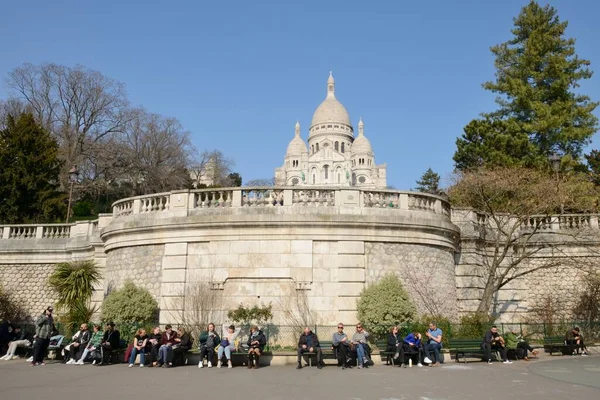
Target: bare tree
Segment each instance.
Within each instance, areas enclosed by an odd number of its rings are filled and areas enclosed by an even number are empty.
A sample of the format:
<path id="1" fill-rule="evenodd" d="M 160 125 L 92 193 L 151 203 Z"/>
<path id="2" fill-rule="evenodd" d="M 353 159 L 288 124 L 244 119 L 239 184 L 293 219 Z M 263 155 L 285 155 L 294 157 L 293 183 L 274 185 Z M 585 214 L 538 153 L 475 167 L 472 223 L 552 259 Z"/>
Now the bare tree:
<path id="1" fill-rule="evenodd" d="M 55 136 L 61 148 L 65 171 L 73 165 L 82 165 L 87 162 L 86 156 L 93 152 L 91 146 L 118 132 L 122 132 L 127 117 L 128 103 L 124 85 L 97 72 L 81 66 L 76 66 L 72 68 L 50 63 L 38 65 L 26 63 L 10 72 L 6 82 L 16 93 L 18 98 L 30 106 L 37 120 Z"/>
<path id="2" fill-rule="evenodd" d="M 228 176 L 232 173 L 232 169 L 235 164 L 232 160 L 226 157 L 221 151 L 215 150 L 205 150 L 195 156 L 191 163 L 190 171 L 194 186 L 199 187 L 216 186 L 225 187 L 233 185 Z"/>
<path id="3" fill-rule="evenodd" d="M 523 168 L 500 168 L 491 170 L 484 169 L 458 176 L 455 184 L 450 190 L 450 197 L 455 206 L 467 206 L 479 211 L 479 220 L 476 229 L 479 233 L 477 244 L 480 256 L 483 291 L 477 312 L 490 313 L 495 293 L 511 282 L 540 270 L 575 267 L 581 259 L 575 260 L 568 252 L 567 247 L 589 240 L 587 219 L 583 216 L 560 216 L 560 209 L 575 212 L 595 211 L 599 191 L 584 176 L 567 175 L 558 184 L 551 175 L 542 171 Z M 561 229 L 552 231 L 552 235 L 545 234 L 554 225 L 560 225 Z"/>
<path id="4" fill-rule="evenodd" d="M 213 289 L 210 280 L 204 280 L 187 284 L 182 296 L 184 299 L 183 309 L 179 312 L 179 318 L 183 326 L 196 335 L 205 330 L 208 324 L 212 321 L 218 327 L 222 323 L 224 311 L 222 309 L 223 297 L 222 290 Z"/>
<path id="5" fill-rule="evenodd" d="M 314 326 L 316 320 L 316 316 L 315 312 L 311 310 L 306 290 L 296 290 L 295 283 L 291 283 L 289 289 L 282 292 L 289 293 L 289 295 L 280 297 L 276 302 L 282 314 L 282 320 L 284 321 L 285 325 L 292 328 L 292 334 L 294 338 L 294 343 L 297 343 L 299 336 L 302 332 L 304 327 Z"/>

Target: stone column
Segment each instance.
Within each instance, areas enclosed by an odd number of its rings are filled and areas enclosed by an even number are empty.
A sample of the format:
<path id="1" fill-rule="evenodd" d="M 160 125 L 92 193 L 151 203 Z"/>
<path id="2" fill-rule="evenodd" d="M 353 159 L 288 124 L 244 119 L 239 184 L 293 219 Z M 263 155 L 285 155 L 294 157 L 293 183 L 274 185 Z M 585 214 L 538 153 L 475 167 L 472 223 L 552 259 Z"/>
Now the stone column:
<path id="1" fill-rule="evenodd" d="M 184 242 L 182 243 L 166 243 L 162 263 L 162 275 L 161 288 L 160 309 L 159 324 L 171 324 L 176 325 L 180 324 L 183 316 L 187 260 L 188 244 Z"/>

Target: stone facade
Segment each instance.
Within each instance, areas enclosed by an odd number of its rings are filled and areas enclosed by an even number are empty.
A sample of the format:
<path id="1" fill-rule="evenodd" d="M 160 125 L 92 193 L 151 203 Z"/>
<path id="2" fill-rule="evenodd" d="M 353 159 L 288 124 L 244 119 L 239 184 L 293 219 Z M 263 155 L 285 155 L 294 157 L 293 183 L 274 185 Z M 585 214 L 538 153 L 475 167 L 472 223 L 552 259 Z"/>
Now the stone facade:
<path id="1" fill-rule="evenodd" d="M 15 265 L 0 265 L 0 282 L 4 288 L 10 291 L 13 299 L 18 303 L 22 305 L 24 310 L 31 316 L 35 316 L 41 313 L 47 307 L 54 304 L 56 298 L 55 294 L 48 285 L 48 279 L 54 270 L 55 264 L 17 264 Z"/>
<path id="2" fill-rule="evenodd" d="M 130 280 L 138 286 L 148 289 L 151 294 L 158 299 L 160 298 L 161 286 L 161 268 L 164 250 L 164 245 L 143 245 L 116 249 L 107 253 L 107 267 L 105 273 L 104 284 L 106 291 L 122 287 L 126 280 Z"/>

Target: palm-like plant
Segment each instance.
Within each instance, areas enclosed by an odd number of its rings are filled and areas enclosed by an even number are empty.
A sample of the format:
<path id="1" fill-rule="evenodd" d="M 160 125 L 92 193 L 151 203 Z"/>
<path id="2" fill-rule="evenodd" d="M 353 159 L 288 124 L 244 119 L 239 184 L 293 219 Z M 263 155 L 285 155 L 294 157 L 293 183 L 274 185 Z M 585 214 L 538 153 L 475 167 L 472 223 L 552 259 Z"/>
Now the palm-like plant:
<path id="1" fill-rule="evenodd" d="M 49 284 L 54 289 L 58 296 L 57 306 L 63 308 L 69 308 L 77 303 L 83 304 L 87 304 L 92 295 L 94 284 L 98 283 L 100 277 L 100 273 L 96 264 L 92 261 L 76 261 L 78 262 L 64 263 L 57 264 L 56 269 L 49 278 Z"/>

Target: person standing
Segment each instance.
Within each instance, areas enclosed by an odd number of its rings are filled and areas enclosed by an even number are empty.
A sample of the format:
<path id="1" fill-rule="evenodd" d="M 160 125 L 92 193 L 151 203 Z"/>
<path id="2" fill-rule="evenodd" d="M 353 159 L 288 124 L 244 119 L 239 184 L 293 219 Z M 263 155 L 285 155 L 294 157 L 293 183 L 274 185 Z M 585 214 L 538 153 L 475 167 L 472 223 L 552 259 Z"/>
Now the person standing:
<path id="1" fill-rule="evenodd" d="M 442 339 L 443 333 L 441 329 L 437 327 L 437 323 L 433 321 L 429 324 L 429 328 L 425 334 L 427 338 L 427 343 L 424 347 L 424 353 L 425 355 L 424 362 L 428 364 L 432 367 L 440 366 L 440 359 L 441 361 L 440 353 L 442 346 Z"/>
<path id="2" fill-rule="evenodd" d="M 220 338 L 215 330 L 215 326 L 212 322 L 208 324 L 207 330 L 201 333 L 199 337 L 200 360 L 198 364 L 198 368 L 203 368 L 204 357 L 207 357 L 207 367 L 212 369 L 212 362 L 214 358 L 215 353 L 215 349 L 220 343 Z"/>
<path id="3" fill-rule="evenodd" d="M 297 352 L 298 362 L 297 369 L 302 369 L 302 357 L 303 353 L 307 352 L 312 353 L 316 353 L 317 361 L 317 368 L 322 369 L 324 365 L 322 357 L 322 353 L 317 335 L 312 332 L 308 327 L 305 327 L 303 333 L 299 339 Z"/>
<path id="4" fill-rule="evenodd" d="M 35 322 L 36 330 L 33 359 L 30 366 L 45 366 L 44 358 L 49 345 L 51 335 L 54 329 L 53 311 L 53 307 L 48 307 L 43 313 Z"/>

